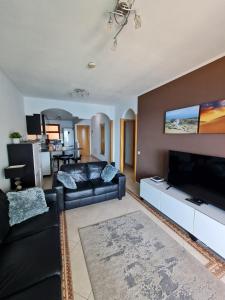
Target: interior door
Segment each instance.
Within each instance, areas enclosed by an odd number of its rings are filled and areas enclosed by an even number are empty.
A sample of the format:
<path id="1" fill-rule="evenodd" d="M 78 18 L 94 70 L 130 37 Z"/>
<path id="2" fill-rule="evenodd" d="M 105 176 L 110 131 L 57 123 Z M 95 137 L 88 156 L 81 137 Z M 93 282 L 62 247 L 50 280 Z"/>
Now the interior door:
<path id="1" fill-rule="evenodd" d="M 133 168 L 134 168 L 134 164 L 135 148 L 135 120 L 125 120 L 124 129 L 124 164 L 125 164 Z"/>
<path id="2" fill-rule="evenodd" d="M 89 156 L 90 154 L 90 126 L 88 125 L 77 125 L 77 139 L 81 148 L 82 148 L 81 153 L 82 156 Z"/>

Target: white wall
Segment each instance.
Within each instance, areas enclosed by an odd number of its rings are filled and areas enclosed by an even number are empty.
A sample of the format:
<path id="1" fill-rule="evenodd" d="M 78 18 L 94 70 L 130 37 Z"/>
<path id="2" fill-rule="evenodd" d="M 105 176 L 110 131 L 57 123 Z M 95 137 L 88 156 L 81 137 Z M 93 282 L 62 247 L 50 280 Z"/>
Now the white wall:
<path id="1" fill-rule="evenodd" d="M 91 138 L 92 150 L 91 154 L 101 160 L 109 161 L 110 159 L 110 120 L 106 115 L 102 114 L 98 114 L 91 118 Z M 105 154 L 103 155 L 99 152 L 101 152 L 101 139 L 100 128 L 100 124 L 105 124 Z"/>
<path id="2" fill-rule="evenodd" d="M 23 101 L 23 97 L 10 80 L 0 71 L 0 106 L 1 104 L 0 115 L 1 124 L 0 129 L 0 188 L 4 190 L 9 189 L 9 181 L 4 178 L 3 168 L 8 166 L 7 144 L 10 143 L 9 134 L 11 132 L 16 131 L 20 132 L 24 137 L 26 133 L 26 126 L 24 108 Z"/>
<path id="3" fill-rule="evenodd" d="M 104 113 L 109 116 L 110 119 L 114 120 L 115 114 L 115 108 L 114 106 L 95 104 L 85 103 L 72 101 L 65 101 L 61 100 L 49 99 L 29 97 L 25 97 L 24 99 L 24 103 L 25 111 L 26 115 L 31 115 L 34 113 L 40 113 L 44 110 L 48 109 L 55 108 L 66 110 L 75 116 L 77 116 L 82 119 L 91 119 L 94 114 L 98 113 Z"/>

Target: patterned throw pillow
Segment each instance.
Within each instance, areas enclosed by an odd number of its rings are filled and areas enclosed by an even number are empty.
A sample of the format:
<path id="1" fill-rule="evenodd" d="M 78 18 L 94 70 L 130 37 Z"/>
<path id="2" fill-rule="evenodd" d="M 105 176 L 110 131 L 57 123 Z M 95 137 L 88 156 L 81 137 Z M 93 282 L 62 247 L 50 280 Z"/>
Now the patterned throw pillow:
<path id="1" fill-rule="evenodd" d="M 64 186 L 65 187 L 69 189 L 77 189 L 77 186 L 75 181 L 71 175 L 65 172 L 61 171 L 60 170 L 57 174 L 57 178 L 59 182 L 60 181 Z"/>
<path id="2" fill-rule="evenodd" d="M 40 188 L 34 187 L 36 188 L 31 188 L 23 191 L 15 192 L 9 192 L 8 191 L 7 196 L 9 203 L 9 222 L 10 226 L 20 223 L 28 219 L 46 212 L 50 209 L 47 206 L 44 193 L 42 189 Z"/>
<path id="3" fill-rule="evenodd" d="M 118 172 L 117 168 L 116 168 L 113 166 L 109 164 L 107 165 L 106 165 L 101 174 L 101 178 L 105 181 L 103 182 L 110 182 L 115 176 Z"/>

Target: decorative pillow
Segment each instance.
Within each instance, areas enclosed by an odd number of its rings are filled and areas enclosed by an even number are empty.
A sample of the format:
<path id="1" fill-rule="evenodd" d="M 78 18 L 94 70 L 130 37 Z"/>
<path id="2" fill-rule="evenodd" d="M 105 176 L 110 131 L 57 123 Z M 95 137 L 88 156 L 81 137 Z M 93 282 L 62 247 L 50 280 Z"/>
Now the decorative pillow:
<path id="1" fill-rule="evenodd" d="M 65 187 L 69 189 L 77 189 L 77 186 L 75 181 L 71 175 L 65 172 L 61 171 L 59 171 L 57 175 L 58 182 L 59 180 L 64 186 Z"/>
<path id="2" fill-rule="evenodd" d="M 15 192 L 9 192 L 8 191 L 7 196 L 9 203 L 9 220 L 10 226 L 20 223 L 28 219 L 41 214 L 47 212 L 49 209 L 46 204 L 45 197 L 43 190 L 41 188 L 35 187 L 36 188 L 31 188 L 23 191 Z"/>
<path id="3" fill-rule="evenodd" d="M 118 172 L 117 168 L 116 168 L 113 166 L 109 164 L 107 165 L 106 165 L 101 174 L 101 178 L 105 181 L 103 182 L 110 182 L 115 176 Z"/>

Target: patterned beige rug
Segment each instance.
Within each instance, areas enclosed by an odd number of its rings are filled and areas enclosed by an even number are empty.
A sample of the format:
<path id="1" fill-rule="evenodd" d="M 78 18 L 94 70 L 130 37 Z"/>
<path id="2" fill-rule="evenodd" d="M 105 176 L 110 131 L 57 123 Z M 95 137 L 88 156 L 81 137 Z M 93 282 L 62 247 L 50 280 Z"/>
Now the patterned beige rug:
<path id="1" fill-rule="evenodd" d="M 62 212 L 60 216 L 60 228 L 61 244 L 62 264 L 62 300 L 74 300 L 73 291 L 72 281 L 72 277 L 70 261 L 69 249 L 68 245 L 67 228 L 66 220 L 65 216 L 65 212 Z"/>
<path id="2" fill-rule="evenodd" d="M 156 216 L 159 220 L 165 224 L 171 229 L 179 236 L 183 239 L 192 247 L 200 253 L 207 261 L 206 265 L 205 266 L 213 275 L 222 280 L 225 282 L 225 263 L 224 259 L 223 259 L 210 249 L 199 243 L 192 240 L 188 234 L 177 225 L 154 208 L 146 203 L 137 195 L 130 190 L 127 189 L 127 192 L 143 206 L 149 211 Z"/>
<path id="3" fill-rule="evenodd" d="M 221 300 L 225 299 L 225 285 L 206 270 L 204 266 L 199 262 L 171 237 L 157 224 L 142 211 L 138 211 L 79 229 L 80 236 L 94 295 L 96 300 L 134 300 L 138 299 L 143 300 L 147 299 L 162 300 L 195 300 L 199 299 L 210 300 Z"/>

